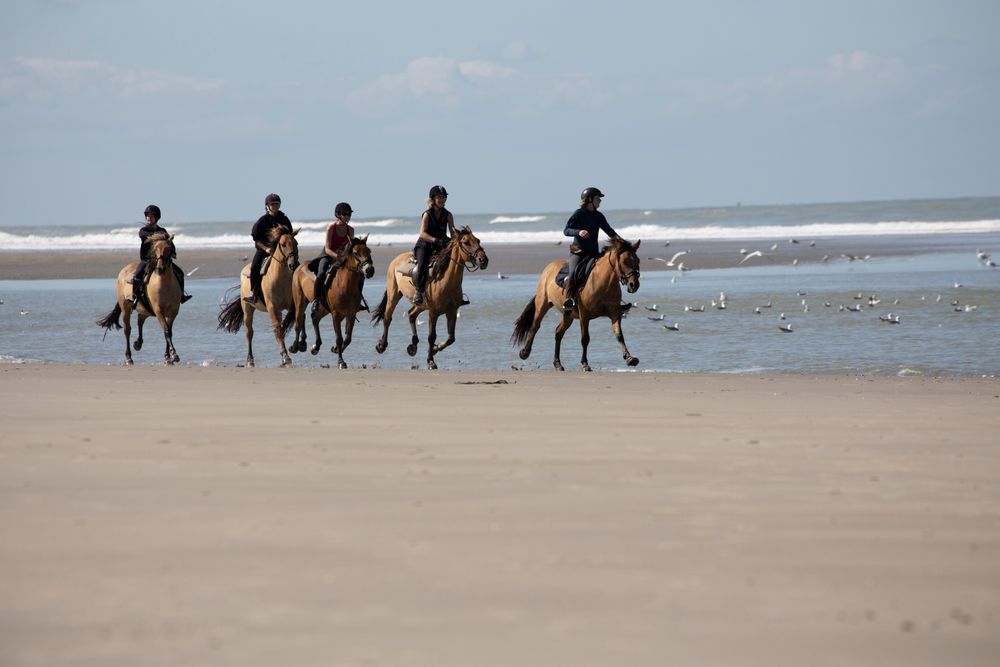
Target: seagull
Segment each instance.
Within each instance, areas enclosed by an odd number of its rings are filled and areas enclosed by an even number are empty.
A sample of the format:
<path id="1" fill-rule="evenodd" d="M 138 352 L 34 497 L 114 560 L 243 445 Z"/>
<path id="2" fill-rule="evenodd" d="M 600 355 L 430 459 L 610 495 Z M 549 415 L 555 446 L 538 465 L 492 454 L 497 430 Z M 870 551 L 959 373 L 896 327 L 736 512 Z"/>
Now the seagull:
<path id="1" fill-rule="evenodd" d="M 755 315 L 756 314 L 761 314 L 761 310 L 760 307 L 755 307 L 753 311 Z"/>
<path id="2" fill-rule="evenodd" d="M 196 267 L 192 269 L 185 274 L 189 277 L 193 274 L 200 269 L 200 266 L 196 266 Z"/>
<path id="3" fill-rule="evenodd" d="M 500 280 L 508 279 L 508 276 L 505 275 L 500 272 L 499 271 L 497 275 Z"/>
<path id="4" fill-rule="evenodd" d="M 794 260 L 793 258 L 792 265 L 793 267 L 797 267 L 798 263 L 799 260 L 796 258 Z"/>
<path id="5" fill-rule="evenodd" d="M 659 316 L 653 317 L 652 316 L 648 317 L 649 320 L 654 321 L 660 321 L 664 320 L 664 314 L 661 313 Z"/>
<path id="6" fill-rule="evenodd" d="M 20 315 L 24 316 L 30 313 L 31 312 L 22 308 L 21 310 L 20 308 Z"/>
<path id="7" fill-rule="evenodd" d="M 674 331 L 679 331 L 679 324 L 675 322 L 674 324 L 670 325 L 663 325 L 665 330 Z"/>
<path id="8" fill-rule="evenodd" d="M 824 306 L 828 308 L 831 307 L 831 303 L 828 301 L 827 300 L 824 304 Z"/>
<path id="9" fill-rule="evenodd" d="M 249 260 L 249 256 L 248 255 L 244 255 L 241 261 L 245 262 Z"/>
<path id="10" fill-rule="evenodd" d="M 860 291 L 856 296 L 852 297 L 856 300 L 860 300 L 864 298 L 863 294 Z"/>
<path id="11" fill-rule="evenodd" d="M 788 324 L 784 325 L 779 325 L 778 329 L 782 332 L 787 333 L 792 333 L 793 331 L 792 326 L 791 324 Z"/>
<path id="12" fill-rule="evenodd" d="M 822 257 L 822 261 L 825 263 L 827 263 L 828 262 L 830 258 L 828 254 L 826 254 Z"/>
<path id="13" fill-rule="evenodd" d="M 797 296 L 807 296 L 808 294 L 807 292 L 802 290 L 799 290 L 796 292 Z"/>
<path id="14" fill-rule="evenodd" d="M 861 312 L 861 309 L 862 310 L 860 305 L 856 304 L 856 305 L 847 306 L 846 309 L 852 312 Z"/>
<path id="15" fill-rule="evenodd" d="M 1 298 L 0 299 L 0 305 L 3 305 L 4 304 L 4 300 Z"/>
<path id="16" fill-rule="evenodd" d="M 964 285 L 958 282 L 954 282 L 953 287 L 956 289 L 962 288 Z"/>
<path id="17" fill-rule="evenodd" d="M 965 312 L 970 312 L 974 311 L 978 309 L 978 305 L 965 304 L 964 309 Z"/>
<path id="18" fill-rule="evenodd" d="M 653 306 L 647 306 L 645 310 L 655 312 L 658 310 L 658 305 L 656 304 L 651 305 Z"/>
<path id="19" fill-rule="evenodd" d="M 677 266 L 677 270 L 682 272 L 690 270 L 689 268 L 685 267 L 684 262 L 680 262 Z"/>
<path id="20" fill-rule="evenodd" d="M 810 241 L 809 244 L 810 247 L 814 247 L 816 246 L 816 242 L 814 241 Z"/>
<path id="21" fill-rule="evenodd" d="M 696 306 L 685 306 L 685 312 L 704 312 L 705 308 L 704 305 Z"/>
<path id="22" fill-rule="evenodd" d="M 779 314 L 779 320 L 785 320 L 786 318 L 785 313 L 783 312 Z"/>
<path id="23" fill-rule="evenodd" d="M 778 243 L 774 243 L 770 248 L 770 249 L 772 252 L 776 251 L 778 247 Z"/>
<path id="24" fill-rule="evenodd" d="M 787 241 L 791 244 L 798 244 L 799 242 L 798 240 L 794 239 L 789 239 L 789 241 Z"/>
<path id="25" fill-rule="evenodd" d="M 771 308 L 772 306 L 772 302 L 769 299 L 769 301 L 761 307 L 765 308 Z"/>
<path id="26" fill-rule="evenodd" d="M 764 257 L 763 251 L 758 250 L 748 253 L 744 253 L 745 256 L 739 261 L 738 265 L 741 265 L 752 258 L 757 257 Z"/>

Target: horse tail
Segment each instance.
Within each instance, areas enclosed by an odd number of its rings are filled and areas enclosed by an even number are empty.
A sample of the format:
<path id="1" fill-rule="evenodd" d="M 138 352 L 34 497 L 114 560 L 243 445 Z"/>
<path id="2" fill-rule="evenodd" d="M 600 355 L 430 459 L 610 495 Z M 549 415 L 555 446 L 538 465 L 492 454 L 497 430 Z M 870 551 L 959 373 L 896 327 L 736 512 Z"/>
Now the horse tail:
<path id="1" fill-rule="evenodd" d="M 120 330 L 122 327 L 119 320 L 122 312 L 121 305 L 116 303 L 115 307 L 102 318 L 97 320 L 94 324 L 109 331 L 112 327 Z"/>
<path id="2" fill-rule="evenodd" d="M 230 333 L 237 333 L 243 325 L 244 317 L 242 299 L 238 294 L 235 299 L 224 306 L 221 311 L 218 317 L 219 324 L 217 328 L 222 329 Z"/>
<path id="3" fill-rule="evenodd" d="M 515 322 L 515 327 L 510 339 L 510 345 L 515 346 L 524 343 L 527 338 L 535 316 L 536 307 L 534 297 L 527 304 L 520 315 Z"/>
<path id="4" fill-rule="evenodd" d="M 383 321 L 388 302 L 388 294 L 387 291 L 383 293 L 383 297 L 379 305 L 372 311 L 371 318 L 371 324 L 374 326 Z"/>
<path id="5" fill-rule="evenodd" d="M 284 339 L 286 333 L 295 321 L 296 311 L 293 307 L 286 312 L 286 313 L 282 321 L 279 325 L 279 336 Z"/>

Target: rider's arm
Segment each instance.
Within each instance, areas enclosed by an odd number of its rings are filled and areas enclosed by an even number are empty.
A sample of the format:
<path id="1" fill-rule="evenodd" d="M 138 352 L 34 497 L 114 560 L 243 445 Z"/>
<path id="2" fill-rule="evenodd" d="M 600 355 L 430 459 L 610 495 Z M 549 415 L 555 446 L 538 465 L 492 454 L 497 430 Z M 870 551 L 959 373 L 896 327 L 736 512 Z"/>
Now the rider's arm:
<path id="1" fill-rule="evenodd" d="M 421 224 L 418 239 L 433 244 L 438 240 L 428 233 L 427 230 L 429 219 L 429 214 L 425 211 L 421 219 Z"/>
<path id="2" fill-rule="evenodd" d="M 327 229 L 325 237 L 324 253 L 330 257 L 336 257 L 337 253 L 332 247 L 333 237 L 336 233 L 334 224 L 330 224 Z"/>

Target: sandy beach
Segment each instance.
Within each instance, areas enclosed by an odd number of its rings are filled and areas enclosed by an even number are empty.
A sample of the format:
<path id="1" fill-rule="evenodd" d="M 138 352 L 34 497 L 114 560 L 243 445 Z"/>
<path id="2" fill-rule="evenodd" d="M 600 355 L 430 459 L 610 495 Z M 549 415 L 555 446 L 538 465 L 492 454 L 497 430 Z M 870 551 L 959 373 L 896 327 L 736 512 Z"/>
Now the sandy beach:
<path id="1" fill-rule="evenodd" d="M 0 482 L 4 491 L 0 512 L 0 663 L 7 665 L 994 665 L 1000 650 L 1000 448 L 996 447 L 1000 392 L 998 380 L 646 374 L 416 372 L 412 371 L 0 365 Z"/>
<path id="2" fill-rule="evenodd" d="M 751 264 L 790 263 L 794 260 L 804 263 L 820 262 L 825 255 L 832 261 L 842 261 L 841 254 L 860 256 L 869 254 L 883 257 L 954 250 L 971 253 L 976 244 L 961 235 L 948 236 L 844 237 L 817 240 L 814 247 L 805 242 L 793 243 L 783 239 L 768 259 L 752 260 Z M 0 251 L 0 280 L 70 279 L 83 278 L 114 278 L 123 266 L 137 259 L 137 251 L 78 251 L 68 252 Z M 661 241 L 646 241 L 639 247 L 643 271 L 675 270 L 652 257 L 669 259 L 677 251 L 688 250 L 689 254 L 682 258 L 686 266 L 693 269 L 733 267 L 741 260 L 740 250 L 768 249 L 772 242 L 746 241 L 686 241 L 666 244 Z M 567 244 L 483 244 L 490 257 L 489 273 L 540 274 L 547 262 L 568 257 Z M 188 271 L 198 268 L 192 279 L 236 277 L 251 249 L 247 248 L 201 249 L 178 248 L 178 264 Z M 394 245 L 372 247 L 376 270 L 382 275 L 391 260 L 400 253 L 410 250 L 412 246 Z M 319 247 L 303 246 L 299 251 L 304 261 L 322 253 Z"/>

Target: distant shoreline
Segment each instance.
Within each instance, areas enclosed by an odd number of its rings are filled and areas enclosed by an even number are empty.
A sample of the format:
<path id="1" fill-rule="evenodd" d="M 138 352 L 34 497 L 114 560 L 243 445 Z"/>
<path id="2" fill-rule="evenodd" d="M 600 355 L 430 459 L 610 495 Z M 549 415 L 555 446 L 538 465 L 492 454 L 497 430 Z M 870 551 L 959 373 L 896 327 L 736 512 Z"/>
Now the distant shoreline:
<path id="1" fill-rule="evenodd" d="M 740 250 L 763 250 L 769 257 L 752 259 L 745 265 L 790 264 L 795 260 L 802 264 L 822 262 L 825 255 L 829 261 L 847 261 L 842 255 L 882 257 L 916 255 L 938 252 L 974 252 L 983 235 L 955 234 L 872 237 L 842 237 L 817 240 L 814 248 L 805 241 L 794 244 L 785 239 L 779 241 L 776 251 L 768 250 L 774 242 L 718 240 L 678 241 L 668 245 L 660 241 L 644 241 L 639 250 L 642 271 L 676 270 L 651 257 L 669 258 L 675 253 L 685 249 L 691 252 L 681 258 L 687 268 L 698 269 L 736 267 L 742 257 Z M 137 251 L 110 250 L 50 251 L 0 251 L 0 280 L 89 279 L 114 278 L 123 266 L 137 259 Z M 495 243 L 483 245 L 490 257 L 488 272 L 508 274 L 539 274 L 550 261 L 568 257 L 568 245 L 529 243 Z M 249 242 L 246 248 L 190 249 L 178 248 L 178 262 L 187 272 L 199 267 L 191 279 L 203 279 L 236 277 L 251 249 Z M 377 275 L 382 273 L 393 257 L 412 248 L 407 243 L 372 247 Z M 320 255 L 320 247 L 304 246 L 299 250 L 304 260 Z"/>

